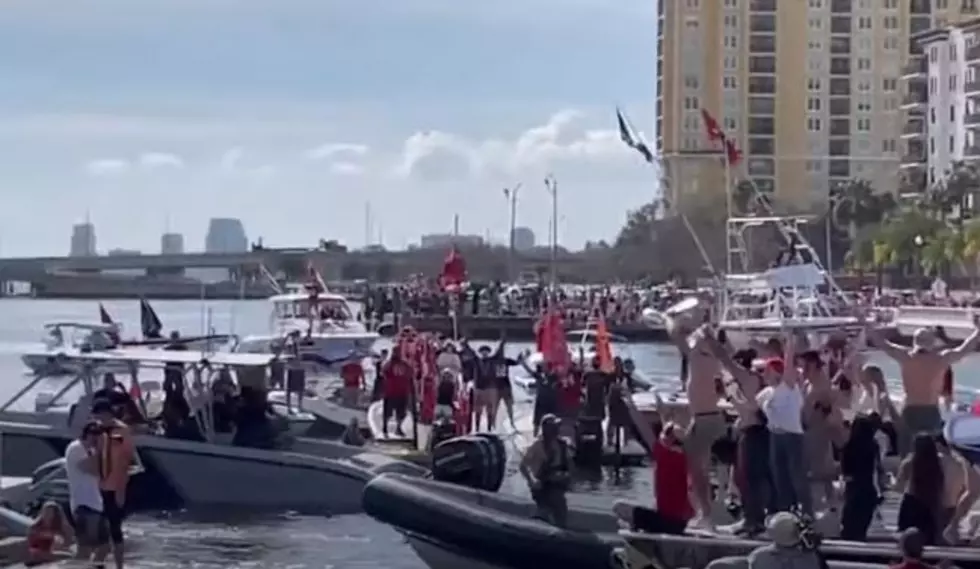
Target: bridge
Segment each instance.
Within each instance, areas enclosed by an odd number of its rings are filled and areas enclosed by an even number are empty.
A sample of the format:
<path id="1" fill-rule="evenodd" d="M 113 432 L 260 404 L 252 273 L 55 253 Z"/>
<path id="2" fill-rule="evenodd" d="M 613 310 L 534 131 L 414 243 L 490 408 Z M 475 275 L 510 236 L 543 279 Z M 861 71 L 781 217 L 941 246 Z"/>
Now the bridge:
<path id="1" fill-rule="evenodd" d="M 260 250 L 241 253 L 192 253 L 176 255 L 117 255 L 82 257 L 44 257 L 0 258 L 0 274 L 6 279 L 29 276 L 60 271 L 87 272 L 132 269 L 216 268 L 229 268 L 264 265 L 273 270 L 277 268 L 284 256 L 284 252 L 273 250 Z M 344 253 L 320 251 L 302 252 L 302 257 L 321 267 L 332 261 L 342 257 Z"/>

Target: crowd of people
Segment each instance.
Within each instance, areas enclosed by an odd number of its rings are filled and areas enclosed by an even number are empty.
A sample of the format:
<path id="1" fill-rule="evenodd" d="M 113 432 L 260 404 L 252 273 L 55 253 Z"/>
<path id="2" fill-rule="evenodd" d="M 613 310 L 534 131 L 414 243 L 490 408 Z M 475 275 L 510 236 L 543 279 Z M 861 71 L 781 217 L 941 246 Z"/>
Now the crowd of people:
<path id="1" fill-rule="evenodd" d="M 418 280 L 401 285 L 368 289 L 362 297 L 363 317 L 366 321 L 382 322 L 399 313 L 418 317 L 447 315 L 452 311 L 457 315 L 479 317 L 524 317 L 535 318 L 547 308 L 549 301 L 555 300 L 561 308 L 566 322 L 572 325 L 583 325 L 597 308 L 612 325 L 638 322 L 645 307 L 664 308 L 688 292 L 669 286 L 646 288 L 623 286 L 562 286 L 553 292 L 541 284 L 513 285 L 497 282 L 485 284 L 471 283 L 449 290 L 440 287 L 437 281 Z"/>
<path id="2" fill-rule="evenodd" d="M 650 434 L 657 505 L 653 508 L 622 502 L 614 510 L 636 530 L 658 533 L 680 533 L 690 526 L 714 530 L 712 473 L 719 468 L 731 468 L 741 507 L 741 522 L 733 529 L 738 535 L 759 536 L 768 530 L 770 538 L 787 519 L 815 520 L 822 533 L 863 542 L 887 490 L 901 495 L 897 524 L 915 554 L 915 544 L 961 543 L 960 524 L 980 494 L 980 474 L 942 439 L 943 407 L 951 398 L 952 365 L 980 345 L 980 319 L 974 319 L 975 332 L 958 346 L 944 346 L 933 329 L 917 330 L 911 347 L 896 346 L 882 337 L 873 322 L 859 315 L 859 321 L 869 341 L 899 364 L 905 402 L 899 413 L 889 395 L 881 368 L 865 361 L 857 346 L 836 335 L 821 346 L 808 346 L 802 336 L 789 330 L 749 349 L 735 350 L 709 324 L 693 327 L 667 319 L 669 329 L 688 364 L 686 424 L 668 419 Z M 736 453 L 724 459 L 718 449 L 734 435 Z M 729 429 L 727 413 L 734 413 L 734 422 Z"/>

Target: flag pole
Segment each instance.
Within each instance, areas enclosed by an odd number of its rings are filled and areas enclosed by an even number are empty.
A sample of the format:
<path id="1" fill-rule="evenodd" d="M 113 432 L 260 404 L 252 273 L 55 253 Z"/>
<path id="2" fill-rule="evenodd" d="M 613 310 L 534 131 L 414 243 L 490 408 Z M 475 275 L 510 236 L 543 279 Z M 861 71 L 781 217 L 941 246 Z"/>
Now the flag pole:
<path id="1" fill-rule="evenodd" d="M 727 147 L 722 155 L 722 159 L 724 167 L 724 181 L 726 200 L 726 207 L 727 211 L 726 220 L 726 225 L 733 216 L 734 210 L 734 188 L 732 187 L 731 170 L 731 162 L 727 153 Z M 732 258 L 732 254 L 726 254 L 726 274 L 733 274 Z M 726 240 L 729 239 L 726 232 Z M 726 250 L 730 246 L 726 244 Z"/>

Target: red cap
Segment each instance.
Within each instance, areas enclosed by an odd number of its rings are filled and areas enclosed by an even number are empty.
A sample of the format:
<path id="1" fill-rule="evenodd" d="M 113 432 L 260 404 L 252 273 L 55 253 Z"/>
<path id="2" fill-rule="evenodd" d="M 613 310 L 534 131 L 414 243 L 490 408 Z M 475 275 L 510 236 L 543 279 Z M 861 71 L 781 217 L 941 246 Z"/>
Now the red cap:
<path id="1" fill-rule="evenodd" d="M 770 370 L 780 374 L 784 372 L 785 368 L 784 361 L 780 358 L 771 358 L 766 360 L 765 367 L 768 370 Z"/>

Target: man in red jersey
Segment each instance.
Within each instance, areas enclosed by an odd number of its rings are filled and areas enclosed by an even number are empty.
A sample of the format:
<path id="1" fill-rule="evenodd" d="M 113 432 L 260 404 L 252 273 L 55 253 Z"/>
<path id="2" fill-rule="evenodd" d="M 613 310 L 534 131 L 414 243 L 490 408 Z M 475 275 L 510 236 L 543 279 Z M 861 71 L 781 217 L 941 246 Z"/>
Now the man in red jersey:
<path id="1" fill-rule="evenodd" d="M 402 426 L 407 413 L 414 376 L 414 368 L 403 359 L 399 350 L 393 350 L 391 356 L 382 369 L 383 381 L 383 408 L 382 429 L 383 435 L 387 437 L 388 420 L 394 415 L 396 422 L 395 434 L 400 437 L 406 436 Z"/>
<path id="2" fill-rule="evenodd" d="M 654 478 L 655 509 L 620 501 L 614 504 L 613 511 L 620 519 L 630 524 L 633 530 L 651 533 L 682 534 L 695 512 L 690 500 L 688 465 L 683 446 L 683 429 L 671 422 L 665 425 L 661 435 L 654 444 L 652 450 L 652 458 L 655 463 Z"/>

